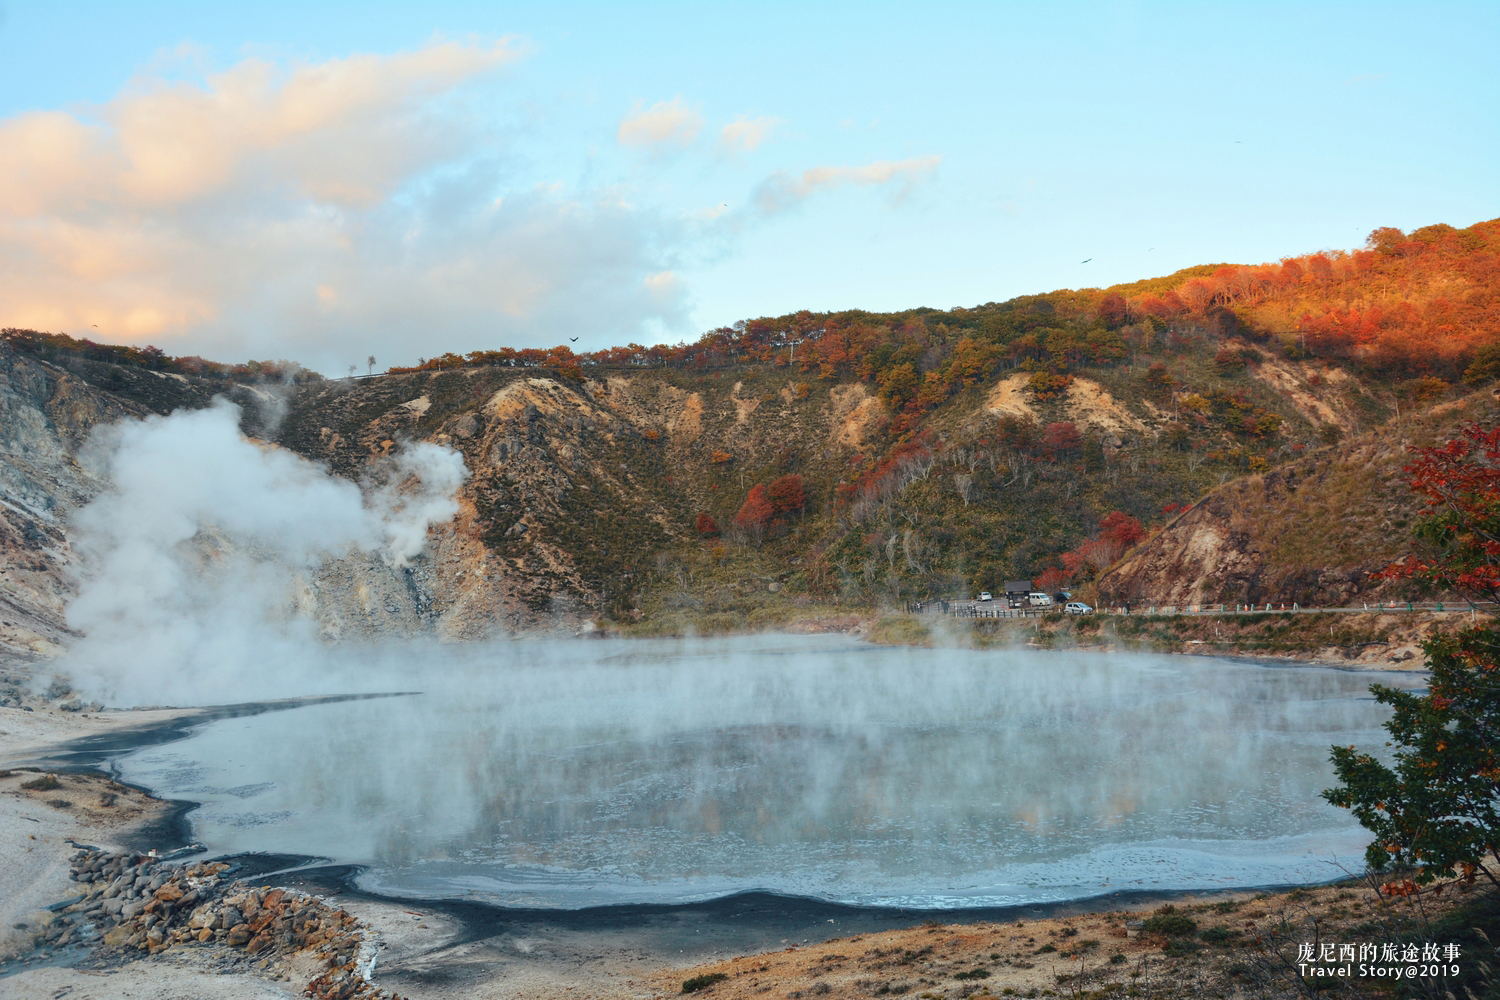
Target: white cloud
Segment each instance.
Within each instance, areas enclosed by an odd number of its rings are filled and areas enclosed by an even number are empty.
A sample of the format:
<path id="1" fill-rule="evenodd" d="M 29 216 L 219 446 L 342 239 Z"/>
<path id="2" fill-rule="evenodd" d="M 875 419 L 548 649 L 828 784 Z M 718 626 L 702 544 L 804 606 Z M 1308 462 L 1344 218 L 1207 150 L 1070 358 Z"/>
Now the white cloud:
<path id="1" fill-rule="evenodd" d="M 894 197 L 899 200 L 909 194 L 913 187 L 931 175 L 941 161 L 941 156 L 934 155 L 899 161 L 878 161 L 862 166 L 820 166 L 807 169 L 797 176 L 784 172 L 773 174 L 761 184 L 755 195 L 756 204 L 763 214 L 770 215 L 788 210 L 818 191 L 833 189 L 847 185 L 867 186 L 898 185 Z"/>
<path id="2" fill-rule="evenodd" d="M 659 102 L 646 109 L 637 108 L 620 123 L 616 141 L 625 146 L 665 148 L 670 147 L 685 148 L 695 140 L 704 122 L 698 110 L 688 107 L 680 96 L 666 102 Z"/>
<path id="3" fill-rule="evenodd" d="M 568 191 L 564 185 L 531 185 L 510 176 L 489 132 L 450 97 L 521 58 L 515 42 L 438 41 L 408 53 L 368 55 L 281 67 L 252 58 L 190 84 L 143 77 L 106 104 L 79 114 L 47 110 L 0 120 L 0 325 L 75 331 L 219 358 L 290 357 L 332 373 L 372 352 L 388 363 L 496 343 L 551 344 L 580 332 L 627 336 L 646 323 L 680 324 L 683 300 L 646 287 L 645 277 L 662 271 L 667 222 L 604 191 Z"/>
<path id="4" fill-rule="evenodd" d="M 774 117 L 763 117 L 748 119 L 743 116 L 738 116 L 735 121 L 723 127 L 720 132 L 718 143 L 722 150 L 732 153 L 741 153 L 754 151 L 765 141 L 777 126 L 784 123 L 782 119 Z"/>
<path id="5" fill-rule="evenodd" d="M 643 282 L 646 289 L 652 296 L 667 302 L 675 301 L 683 292 L 681 279 L 670 269 L 646 276 Z"/>

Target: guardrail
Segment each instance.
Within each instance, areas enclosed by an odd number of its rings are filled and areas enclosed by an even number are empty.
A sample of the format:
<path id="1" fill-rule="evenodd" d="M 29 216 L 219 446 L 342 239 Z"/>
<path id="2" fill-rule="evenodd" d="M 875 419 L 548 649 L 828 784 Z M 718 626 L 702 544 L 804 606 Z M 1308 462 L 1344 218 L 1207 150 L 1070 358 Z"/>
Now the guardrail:
<path id="1" fill-rule="evenodd" d="M 1132 604 L 1094 608 L 1094 613 L 1109 615 L 1193 616 L 1226 616 L 1274 613 L 1301 614 L 1336 613 L 1441 612 L 1496 612 L 1500 606 L 1493 602 L 1413 602 L 1390 601 L 1337 607 L 1304 607 L 1297 603 L 1233 604 L 1200 604 L 1182 605 Z M 1049 607 L 1010 607 L 1006 601 L 949 601 L 908 602 L 906 610 L 911 613 L 941 613 L 958 618 L 1029 618 L 1063 611 L 1060 603 Z"/>
<path id="2" fill-rule="evenodd" d="M 1301 614 L 1338 613 L 1440 612 L 1476 612 L 1482 610 L 1493 612 L 1497 606 L 1492 602 L 1416 602 L 1388 601 L 1372 603 L 1366 602 L 1359 606 L 1304 607 L 1297 603 L 1233 604 L 1157 605 L 1134 604 L 1096 608 L 1094 612 L 1104 614 L 1193 615 L 1236 615 L 1278 613 Z"/>

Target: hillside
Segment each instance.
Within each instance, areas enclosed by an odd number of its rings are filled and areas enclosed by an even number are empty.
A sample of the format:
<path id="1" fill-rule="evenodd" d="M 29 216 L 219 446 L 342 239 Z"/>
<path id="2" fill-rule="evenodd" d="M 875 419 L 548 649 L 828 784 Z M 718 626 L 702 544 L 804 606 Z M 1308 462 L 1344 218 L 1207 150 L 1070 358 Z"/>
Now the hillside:
<path id="1" fill-rule="evenodd" d="M 1399 239 L 1379 229 L 1365 250 L 1244 269 L 1219 264 L 1113 289 L 1065 291 L 946 312 L 799 314 L 711 331 L 694 344 L 597 352 L 480 350 L 369 378 L 324 380 L 285 362 L 230 366 L 25 331 L 4 332 L 5 455 L 25 475 L 7 478 L 7 594 L 31 610 L 14 648 L 52 648 L 75 569 L 66 538 L 66 515 L 100 487 L 77 461 L 87 431 L 102 420 L 201 405 L 225 391 L 245 406 L 244 432 L 291 449 L 357 481 L 400 442 L 425 439 L 460 450 L 471 472 L 453 522 L 433 532 L 427 558 L 399 573 L 375 563 L 329 562 L 302 603 L 332 636 L 433 631 L 450 639 L 548 627 L 743 628 L 996 588 L 1003 579 L 1029 576 L 1084 589 L 1143 533 L 1148 540 L 1096 582 L 1100 596 L 1146 603 L 1255 600 L 1343 601 L 1372 593 L 1364 574 L 1400 550 L 1411 505 L 1397 479 L 1405 445 L 1447 436 L 1463 420 L 1492 416 L 1492 398 L 1464 395 L 1500 375 L 1494 291 L 1500 220 L 1460 230 L 1436 226 Z M 1363 318 L 1346 338 L 1327 325 L 1353 308 Z M 1402 337 L 1426 337 L 1441 349 L 1400 355 Z"/>
<path id="2" fill-rule="evenodd" d="M 1105 603 L 1299 603 L 1304 606 L 1332 606 L 1425 594 L 1409 581 L 1370 582 L 1369 576 L 1408 552 L 1410 527 L 1422 506 L 1406 485 L 1402 470 L 1412 459 L 1409 449 L 1434 446 L 1453 437 L 1458 426 L 1467 421 L 1493 422 L 1497 412 L 1495 395 L 1487 390 L 1394 421 L 1343 441 L 1338 447 L 1316 450 L 1267 472 L 1234 480 L 1216 489 L 1102 574 L 1097 583 L 1098 600 Z"/>

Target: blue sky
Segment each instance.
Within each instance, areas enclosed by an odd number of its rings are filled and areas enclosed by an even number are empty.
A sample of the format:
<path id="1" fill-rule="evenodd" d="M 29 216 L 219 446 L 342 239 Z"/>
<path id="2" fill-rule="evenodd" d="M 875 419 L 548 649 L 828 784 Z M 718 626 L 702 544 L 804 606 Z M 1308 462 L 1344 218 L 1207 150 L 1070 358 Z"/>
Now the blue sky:
<path id="1" fill-rule="evenodd" d="M 1260 262 L 1310 250 L 1356 248 L 1376 226 L 1465 225 L 1500 214 L 1499 4 L 1266 4 L 624 5 L 91 4 L 8 2 L 0 30 L 0 322 L 225 359 L 289 357 L 334 375 L 374 353 L 382 366 L 480 347 L 675 341 L 741 318 L 799 310 L 970 305 L 1053 288 L 1103 286 L 1210 261 Z"/>

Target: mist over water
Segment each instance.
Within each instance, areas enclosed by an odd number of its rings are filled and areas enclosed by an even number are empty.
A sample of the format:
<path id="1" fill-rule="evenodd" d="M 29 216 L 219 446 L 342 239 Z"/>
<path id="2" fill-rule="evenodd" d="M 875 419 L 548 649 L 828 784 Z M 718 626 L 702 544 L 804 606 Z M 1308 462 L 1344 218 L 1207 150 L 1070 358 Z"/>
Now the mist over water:
<path id="1" fill-rule="evenodd" d="M 187 740 L 120 758 L 120 776 L 168 797 L 199 800 L 194 833 L 212 852 L 279 851 L 366 865 L 365 886 L 394 893 L 564 907 L 640 901 L 673 902 L 759 889 L 851 902 L 917 906 L 993 905 L 1121 891 L 1261 885 L 1334 878 L 1337 861 L 1356 868 L 1367 836 L 1345 814 L 1322 803 L 1330 743 L 1380 744 L 1385 713 L 1368 695 L 1366 675 L 1180 657 L 872 647 L 838 638 L 776 636 L 711 640 L 341 644 L 325 642 L 297 604 L 297 582 L 326 559 L 359 555 L 398 570 L 421 553 L 430 525 L 452 518 L 466 469 L 457 453 L 428 444 L 405 445 L 354 485 L 286 451 L 244 439 L 232 404 L 117 425 L 93 441 L 92 458 L 113 485 L 78 515 L 73 527 L 88 575 L 67 618 L 85 634 L 60 664 L 80 691 L 115 704 L 220 704 L 310 694 L 415 691 L 418 695 L 302 707 L 209 724 Z"/>
<path id="2" fill-rule="evenodd" d="M 422 690 L 419 696 L 317 706 L 215 723 L 185 741 L 120 760 L 122 776 L 171 796 L 205 803 L 192 817 L 196 836 L 216 852 L 275 850 L 372 865 L 363 880 L 371 889 L 420 896 L 468 896 L 517 905 L 576 906 L 639 901 L 683 901 L 756 888 L 851 902 L 925 906 L 991 905 L 1121 890 L 1265 885 L 1336 877 L 1336 860 L 1357 869 L 1366 837 L 1348 816 L 1317 797 L 1333 780 L 1326 756 L 1330 743 L 1378 743 L 1384 711 L 1367 696 L 1367 675 L 1314 668 L 1278 668 L 1186 657 L 878 648 L 831 638 L 761 637 L 695 641 L 512 642 L 465 647 L 413 646 L 362 657 L 350 648 L 330 651 L 329 670 L 340 674 L 362 658 L 361 689 Z"/>

